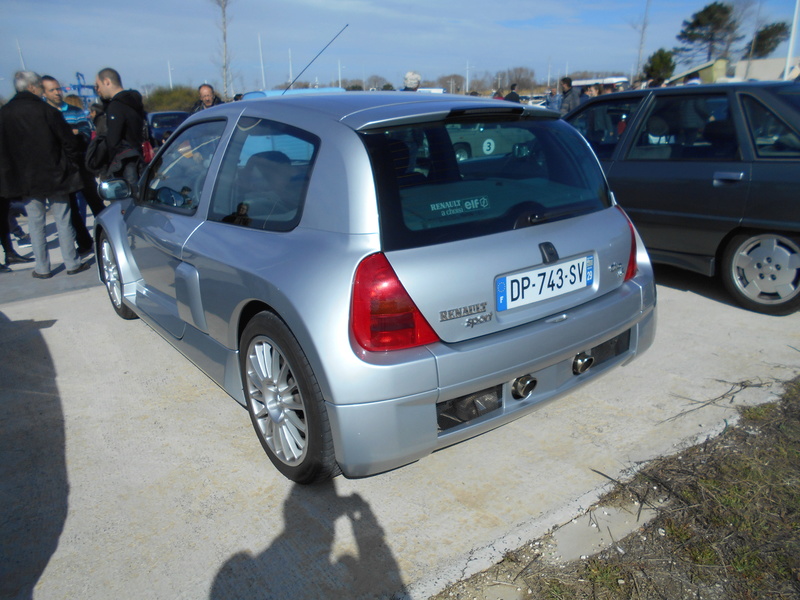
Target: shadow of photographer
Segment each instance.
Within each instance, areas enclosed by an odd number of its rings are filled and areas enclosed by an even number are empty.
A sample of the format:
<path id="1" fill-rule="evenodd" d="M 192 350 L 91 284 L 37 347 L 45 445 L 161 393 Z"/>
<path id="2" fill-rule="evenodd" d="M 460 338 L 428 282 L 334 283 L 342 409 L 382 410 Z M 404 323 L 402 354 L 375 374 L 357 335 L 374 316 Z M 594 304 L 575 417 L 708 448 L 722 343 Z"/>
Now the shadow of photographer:
<path id="1" fill-rule="evenodd" d="M 314 486 L 294 485 L 283 504 L 285 528 L 268 548 L 256 556 L 244 551 L 232 556 L 216 574 L 210 596 L 211 600 L 242 598 L 291 598 L 295 600 L 327 598 L 403 598 L 408 596 L 391 549 L 387 546 L 384 533 L 369 505 L 360 495 L 338 496 L 333 480 Z M 351 528 L 353 544 L 342 543 L 342 522 Z"/>
<path id="2" fill-rule="evenodd" d="M 66 468 L 64 419 L 54 365 L 41 331 L 52 326 L 56 321 L 10 321 L 5 314 L 0 313 L 0 402 L 4 414 L 0 422 L 0 598 L 28 599 L 33 598 L 33 590 L 57 547 L 67 516 L 69 487 Z"/>

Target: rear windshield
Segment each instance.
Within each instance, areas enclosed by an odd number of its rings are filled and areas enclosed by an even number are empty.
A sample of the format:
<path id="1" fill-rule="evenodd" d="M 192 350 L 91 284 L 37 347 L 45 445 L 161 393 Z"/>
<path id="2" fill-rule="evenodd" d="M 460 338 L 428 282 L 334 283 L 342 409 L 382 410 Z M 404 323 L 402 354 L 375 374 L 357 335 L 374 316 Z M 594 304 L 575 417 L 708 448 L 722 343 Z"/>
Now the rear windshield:
<path id="1" fill-rule="evenodd" d="M 367 132 L 363 134 L 373 167 L 379 201 L 382 243 L 385 250 L 397 250 L 471 238 L 601 210 L 610 204 L 606 183 L 599 166 L 586 143 L 572 127 L 562 121 L 516 118 L 512 120 L 450 120 Z"/>

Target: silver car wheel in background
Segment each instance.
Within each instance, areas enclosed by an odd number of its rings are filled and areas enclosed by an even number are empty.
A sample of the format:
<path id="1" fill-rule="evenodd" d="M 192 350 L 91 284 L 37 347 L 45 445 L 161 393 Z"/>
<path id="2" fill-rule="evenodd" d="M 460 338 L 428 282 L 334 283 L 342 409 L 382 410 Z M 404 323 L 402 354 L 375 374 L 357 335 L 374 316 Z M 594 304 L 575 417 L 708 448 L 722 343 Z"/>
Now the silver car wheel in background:
<path id="1" fill-rule="evenodd" d="M 248 401 L 258 430 L 265 443 L 278 459 L 289 466 L 296 466 L 302 462 L 307 453 L 307 429 L 305 405 L 291 366 L 279 347 L 267 336 L 259 336 L 251 341 L 247 353 L 247 379 Z"/>
<path id="2" fill-rule="evenodd" d="M 119 268 L 116 259 L 112 245 L 106 234 L 102 233 L 100 237 L 100 245 L 101 249 L 99 258 L 101 278 L 105 286 L 114 309 L 119 316 L 128 320 L 137 318 L 136 313 L 123 303 L 123 287 Z"/>
<path id="3" fill-rule="evenodd" d="M 102 243 L 101 254 L 103 277 L 109 296 L 115 306 L 120 306 L 122 302 L 122 287 L 120 282 L 118 269 L 113 257 L 113 252 L 110 244 L 106 238 Z"/>
<path id="4" fill-rule="evenodd" d="M 770 233 L 766 234 L 744 234 L 734 237 L 728 245 L 723 262 L 723 280 L 727 288 L 742 305 L 753 310 L 770 314 L 786 314 L 794 311 L 800 301 L 800 246 L 797 241 L 784 235 Z"/>

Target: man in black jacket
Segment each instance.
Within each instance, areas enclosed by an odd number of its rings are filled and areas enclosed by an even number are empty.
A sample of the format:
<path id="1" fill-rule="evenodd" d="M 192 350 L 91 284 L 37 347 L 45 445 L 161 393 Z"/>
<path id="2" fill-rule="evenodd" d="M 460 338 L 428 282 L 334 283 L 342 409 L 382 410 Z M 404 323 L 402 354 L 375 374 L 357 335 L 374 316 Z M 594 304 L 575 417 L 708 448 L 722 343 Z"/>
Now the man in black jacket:
<path id="1" fill-rule="evenodd" d="M 572 79 L 569 77 L 564 77 L 560 79 L 560 84 L 562 95 L 560 110 L 562 116 L 569 112 L 580 105 L 580 90 L 572 86 Z"/>
<path id="2" fill-rule="evenodd" d="M 120 74 L 112 68 L 105 68 L 98 73 L 95 85 L 98 95 L 108 102 L 105 113 L 107 130 L 106 139 L 108 154 L 101 178 L 122 177 L 127 180 L 134 190 L 145 163 L 142 153 L 142 145 L 144 141 L 145 115 L 141 94 L 137 90 L 123 90 Z"/>
<path id="3" fill-rule="evenodd" d="M 52 276 L 45 232 L 46 212 L 48 202 L 56 225 L 62 256 L 69 275 L 89 269 L 88 263 L 81 263 L 75 247 L 75 233 L 70 221 L 69 193 L 81 189 L 82 184 L 77 166 L 80 156 L 74 136 L 60 112 L 42 100 L 43 89 L 40 75 L 30 71 L 20 71 L 15 74 L 14 83 L 17 93 L 0 111 L 0 197 L 9 199 L 20 198 L 26 202 L 30 234 L 35 261 L 34 277 L 44 279 Z"/>
<path id="4" fill-rule="evenodd" d="M 199 98 L 193 106 L 191 110 L 192 114 L 196 113 L 211 107 L 223 104 L 223 102 L 216 94 L 215 90 L 210 84 L 204 83 L 198 87 L 198 92 Z"/>

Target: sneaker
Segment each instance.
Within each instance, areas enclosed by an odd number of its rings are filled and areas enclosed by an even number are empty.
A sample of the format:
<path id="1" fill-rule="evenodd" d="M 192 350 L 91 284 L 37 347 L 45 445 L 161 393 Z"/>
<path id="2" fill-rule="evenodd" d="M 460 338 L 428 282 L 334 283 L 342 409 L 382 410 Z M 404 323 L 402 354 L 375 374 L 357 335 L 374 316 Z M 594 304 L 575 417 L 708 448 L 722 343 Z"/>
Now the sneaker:
<path id="1" fill-rule="evenodd" d="M 67 270 L 67 274 L 70 275 L 78 274 L 79 273 L 88 270 L 90 267 L 89 263 L 81 263 L 79 267 L 76 268 L 71 270 Z"/>
<path id="2" fill-rule="evenodd" d="M 26 234 L 21 235 L 17 235 L 17 246 L 21 248 L 26 247 L 30 247 L 31 243 L 30 236 Z"/>

